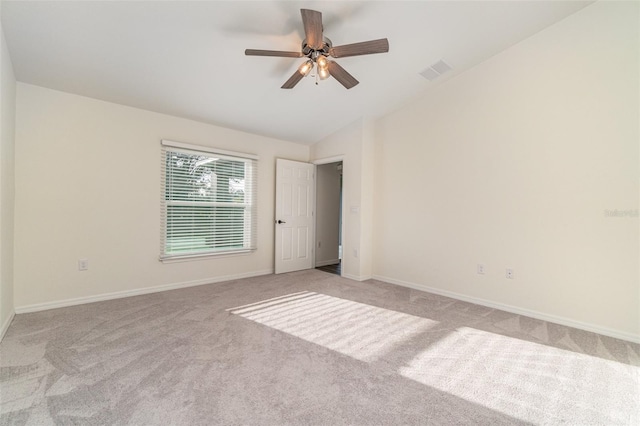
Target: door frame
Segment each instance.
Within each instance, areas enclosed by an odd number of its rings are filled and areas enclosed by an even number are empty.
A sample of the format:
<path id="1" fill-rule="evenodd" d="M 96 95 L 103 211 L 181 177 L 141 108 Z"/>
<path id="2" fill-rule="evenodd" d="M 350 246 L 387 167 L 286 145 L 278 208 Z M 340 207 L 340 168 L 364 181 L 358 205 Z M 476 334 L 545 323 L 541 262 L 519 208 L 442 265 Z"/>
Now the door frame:
<path id="1" fill-rule="evenodd" d="M 341 272 L 340 276 L 343 276 L 345 269 L 345 261 L 347 257 L 345 254 L 344 246 L 345 232 L 344 228 L 345 224 L 345 208 L 344 197 L 346 184 L 344 155 L 339 155 L 337 156 L 327 157 L 311 161 L 315 166 L 333 163 L 342 162 L 342 186 L 340 195 L 342 208 L 341 210 L 340 225 L 340 230 L 342 237 L 342 253 L 343 255 L 341 261 Z M 316 242 L 317 232 L 317 214 L 318 210 L 317 201 L 317 177 L 314 184 L 316 185 L 315 192 L 316 196 L 314 197 L 313 204 L 313 209 L 315 213 L 313 222 L 314 230 L 314 246 L 313 267 L 315 270 L 316 264 L 316 248 L 317 240 Z"/>

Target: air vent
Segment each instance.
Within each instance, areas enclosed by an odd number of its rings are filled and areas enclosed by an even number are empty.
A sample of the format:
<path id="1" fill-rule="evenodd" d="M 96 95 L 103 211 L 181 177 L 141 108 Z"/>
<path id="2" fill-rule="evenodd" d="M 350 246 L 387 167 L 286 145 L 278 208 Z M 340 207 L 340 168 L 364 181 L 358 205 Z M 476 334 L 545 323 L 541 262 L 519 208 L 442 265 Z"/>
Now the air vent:
<path id="1" fill-rule="evenodd" d="M 440 60 L 424 70 L 419 73 L 422 76 L 429 81 L 433 81 L 441 75 L 453 69 L 452 67 L 442 60 Z"/>

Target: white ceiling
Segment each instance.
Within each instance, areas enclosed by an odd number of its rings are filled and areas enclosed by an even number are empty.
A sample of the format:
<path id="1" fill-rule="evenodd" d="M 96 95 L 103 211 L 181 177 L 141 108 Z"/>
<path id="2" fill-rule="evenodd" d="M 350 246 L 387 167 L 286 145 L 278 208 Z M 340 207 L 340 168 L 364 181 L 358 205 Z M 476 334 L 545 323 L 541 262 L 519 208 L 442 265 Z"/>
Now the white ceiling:
<path id="1" fill-rule="evenodd" d="M 433 85 L 450 78 L 586 6 L 591 1 L 375 1 L 369 2 L 311 1 L 107 2 L 74 1 L 70 2 L 31 2 L 2 0 L 2 23 L 17 79 L 24 82 L 81 95 L 305 144 L 311 144 L 362 116 L 380 116 L 424 94 Z M 299 51 L 303 34 L 299 8 L 319 9 L 323 14 L 324 34 L 338 45 L 386 37 L 390 45 L 389 53 L 338 59 L 339 63 L 361 82 L 351 90 L 346 90 L 333 78 L 316 85 L 311 77 L 304 79 L 292 90 L 279 89 L 303 60 L 286 58 L 244 56 L 244 48 Z M 417 74 L 441 58 L 454 68 L 432 83 Z"/>

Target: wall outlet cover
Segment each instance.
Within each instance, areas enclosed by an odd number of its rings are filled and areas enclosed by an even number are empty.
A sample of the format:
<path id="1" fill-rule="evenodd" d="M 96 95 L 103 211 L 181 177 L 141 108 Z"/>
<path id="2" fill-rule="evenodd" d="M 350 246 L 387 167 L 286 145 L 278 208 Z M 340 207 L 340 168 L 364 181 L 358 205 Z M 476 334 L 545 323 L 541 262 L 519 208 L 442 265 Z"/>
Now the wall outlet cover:
<path id="1" fill-rule="evenodd" d="M 81 271 L 87 271 L 89 267 L 89 263 L 88 259 L 79 259 L 78 262 L 78 270 Z"/>

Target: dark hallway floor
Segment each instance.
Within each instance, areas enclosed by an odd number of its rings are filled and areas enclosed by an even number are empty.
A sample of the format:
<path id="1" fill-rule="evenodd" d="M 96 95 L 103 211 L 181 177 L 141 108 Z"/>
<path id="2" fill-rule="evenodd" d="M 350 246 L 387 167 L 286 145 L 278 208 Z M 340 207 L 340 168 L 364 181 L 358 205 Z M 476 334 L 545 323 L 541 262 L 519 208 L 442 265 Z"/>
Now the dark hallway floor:
<path id="1" fill-rule="evenodd" d="M 321 266 L 316 268 L 318 270 L 338 275 L 341 275 L 341 263 L 337 263 L 337 264 Z"/>

